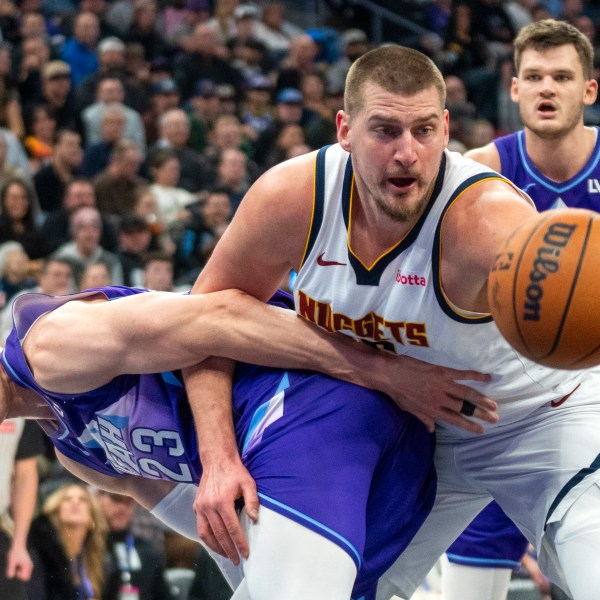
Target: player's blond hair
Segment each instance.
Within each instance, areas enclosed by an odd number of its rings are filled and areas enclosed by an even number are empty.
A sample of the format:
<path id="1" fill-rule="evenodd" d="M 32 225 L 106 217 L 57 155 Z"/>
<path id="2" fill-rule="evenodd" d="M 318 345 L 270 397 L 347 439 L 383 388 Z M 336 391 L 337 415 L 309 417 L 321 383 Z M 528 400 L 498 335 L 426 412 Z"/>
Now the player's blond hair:
<path id="1" fill-rule="evenodd" d="M 437 90 L 442 108 L 445 104 L 446 96 L 446 89 L 442 74 L 430 58 L 422 53 L 413 49 L 397 45 L 386 45 L 367 52 L 353 63 L 348 73 L 346 80 L 344 98 L 344 111 L 351 115 L 361 110 L 365 99 L 363 92 L 366 84 L 373 83 L 379 86 L 388 92 L 405 96 L 411 96 L 433 87 Z"/>
<path id="2" fill-rule="evenodd" d="M 557 21 L 553 19 L 546 19 L 529 24 L 521 29 L 514 42 L 514 62 L 517 74 L 519 70 L 522 56 L 525 50 L 532 49 L 538 52 L 543 52 L 549 49 L 571 44 L 575 48 L 582 66 L 584 76 L 587 81 L 593 78 L 593 58 L 594 52 L 593 47 L 588 37 L 572 25 L 564 21 Z"/>

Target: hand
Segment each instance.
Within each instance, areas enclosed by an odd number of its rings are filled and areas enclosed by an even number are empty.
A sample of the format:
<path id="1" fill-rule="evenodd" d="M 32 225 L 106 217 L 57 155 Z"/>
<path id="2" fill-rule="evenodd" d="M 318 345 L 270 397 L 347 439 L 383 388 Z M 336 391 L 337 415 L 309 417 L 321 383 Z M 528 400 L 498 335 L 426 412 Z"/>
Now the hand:
<path id="1" fill-rule="evenodd" d="M 436 419 L 443 421 L 476 434 L 484 433 L 483 426 L 460 413 L 464 400 L 468 401 L 477 407 L 471 417 L 492 423 L 497 422 L 496 403 L 473 388 L 457 381 L 476 381 L 487 382 L 491 380 L 491 375 L 469 370 L 457 370 L 420 361 L 410 357 L 392 357 L 396 364 L 391 373 L 388 365 L 387 376 L 394 379 L 385 386 L 387 392 L 400 408 L 409 412 L 422 421 L 430 432 L 434 432 Z"/>
<path id="2" fill-rule="evenodd" d="M 7 566 L 6 571 L 6 577 L 9 579 L 15 578 L 23 581 L 27 581 L 30 579 L 33 569 L 33 564 L 29 554 L 26 548 L 22 546 L 20 547 L 13 545 L 8 551 L 6 559 Z"/>
<path id="3" fill-rule="evenodd" d="M 247 514 L 253 521 L 257 521 L 259 502 L 254 480 L 239 459 L 216 460 L 207 465 L 203 464 L 203 472 L 194 505 L 199 536 L 212 550 L 230 559 L 235 565 L 239 564 L 239 555 L 247 559 L 249 552 L 248 544 L 240 526 L 234 502 L 242 497 Z"/>
<path id="4" fill-rule="evenodd" d="M 546 577 L 544 576 L 539 567 L 536 559 L 531 554 L 527 553 L 521 559 L 522 566 L 539 591 L 543 594 L 550 594 L 550 584 Z"/>

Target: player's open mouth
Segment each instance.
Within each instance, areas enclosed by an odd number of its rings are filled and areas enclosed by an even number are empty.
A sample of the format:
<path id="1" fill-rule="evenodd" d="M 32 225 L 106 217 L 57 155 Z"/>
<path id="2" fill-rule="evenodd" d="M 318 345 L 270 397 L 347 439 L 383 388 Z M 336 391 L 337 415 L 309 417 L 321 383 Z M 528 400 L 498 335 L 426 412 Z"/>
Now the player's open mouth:
<path id="1" fill-rule="evenodd" d="M 412 177 L 406 177 L 404 178 L 389 178 L 388 181 L 393 187 L 400 189 L 404 189 L 409 187 L 417 180 Z"/>
<path id="2" fill-rule="evenodd" d="M 555 114 L 556 112 L 556 107 L 553 103 L 549 102 L 541 102 L 538 106 L 537 108 L 538 112 L 545 116 L 550 116 Z"/>

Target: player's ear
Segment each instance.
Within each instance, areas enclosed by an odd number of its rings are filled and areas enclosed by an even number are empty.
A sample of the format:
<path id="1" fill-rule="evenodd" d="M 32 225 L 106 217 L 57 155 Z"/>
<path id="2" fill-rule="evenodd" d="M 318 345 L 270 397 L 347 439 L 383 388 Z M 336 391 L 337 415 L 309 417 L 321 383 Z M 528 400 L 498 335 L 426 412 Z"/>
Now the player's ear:
<path id="1" fill-rule="evenodd" d="M 350 117 L 345 111 L 341 110 L 336 114 L 337 137 L 338 141 L 344 150 L 348 152 L 352 151 L 351 150 L 350 137 Z"/>
<path id="2" fill-rule="evenodd" d="M 517 77 L 513 77 L 511 83 L 510 96 L 511 94 L 511 100 L 516 103 L 518 102 L 518 79 Z"/>
<path id="3" fill-rule="evenodd" d="M 591 79 L 586 81 L 583 101 L 585 106 L 589 106 L 595 103 L 598 95 L 598 83 L 596 79 Z"/>

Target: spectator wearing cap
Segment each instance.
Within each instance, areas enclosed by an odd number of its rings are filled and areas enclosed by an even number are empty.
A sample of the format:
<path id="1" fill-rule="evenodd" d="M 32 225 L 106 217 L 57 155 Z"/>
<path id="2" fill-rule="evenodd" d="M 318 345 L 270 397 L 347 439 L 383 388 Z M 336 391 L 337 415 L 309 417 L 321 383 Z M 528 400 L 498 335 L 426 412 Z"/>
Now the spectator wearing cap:
<path id="1" fill-rule="evenodd" d="M 131 24 L 124 36 L 124 40 L 128 43 L 138 43 L 142 45 L 144 49 L 145 58 L 149 60 L 168 53 L 168 46 L 165 39 L 158 32 L 156 26 L 158 15 L 158 8 L 156 0 L 135 0 Z"/>
<path id="2" fill-rule="evenodd" d="M 260 40 L 253 38 L 236 37 L 228 41 L 228 45 L 231 55 L 231 63 L 243 76 L 245 81 L 251 76 L 274 72 L 275 68 L 268 54 L 264 45 Z"/>
<path id="3" fill-rule="evenodd" d="M 202 155 L 208 145 L 210 132 L 211 132 L 217 119 L 221 113 L 221 104 L 216 92 L 216 85 L 210 80 L 204 79 L 198 81 L 194 88 L 194 93 L 186 105 L 186 110 L 188 114 L 190 125 L 190 131 L 189 146 Z"/>
<path id="4" fill-rule="evenodd" d="M 125 92 L 123 102 L 128 106 L 139 112 L 144 109 L 146 102 L 146 93 L 143 85 L 136 81 L 131 76 L 127 69 L 126 62 L 126 45 L 122 40 L 116 37 L 109 37 L 101 40 L 98 45 L 97 52 L 99 67 L 97 71 L 84 79 L 77 88 L 76 93 L 77 104 L 80 111 L 84 109 L 95 101 L 99 82 L 106 77 L 119 78 Z"/>
<path id="5" fill-rule="evenodd" d="M 119 251 L 117 255 L 121 263 L 124 285 L 135 287 L 143 287 L 143 277 L 144 261 L 149 250 L 152 239 L 152 234 L 149 225 L 143 217 L 136 215 L 125 215 L 121 221 L 119 228 Z"/>
<path id="6" fill-rule="evenodd" d="M 276 100 L 276 111 L 274 120 L 259 136 L 254 144 L 253 160 L 262 168 L 266 168 L 269 161 L 273 154 L 274 147 L 283 127 L 289 124 L 299 125 L 304 129 L 308 123 L 308 117 L 304 110 L 304 97 L 300 90 L 293 88 L 284 88 L 277 93 Z"/>
<path id="7" fill-rule="evenodd" d="M 138 175 L 143 159 L 142 151 L 136 143 L 130 140 L 121 140 L 116 145 L 111 155 L 110 162 L 106 169 L 96 176 L 93 181 L 98 209 L 105 214 L 118 217 L 131 213 L 135 202 L 135 190 L 147 182 Z"/>
<path id="8" fill-rule="evenodd" d="M 235 9 L 233 13 L 233 32 L 228 39 L 234 38 L 239 40 L 256 39 L 256 25 L 259 19 L 260 15 L 258 8 L 252 4 L 240 4 Z"/>
<path id="9" fill-rule="evenodd" d="M 123 285 L 122 267 L 117 255 L 102 248 L 100 244 L 102 225 L 100 213 L 96 208 L 88 207 L 83 207 L 78 209 L 70 215 L 69 226 L 72 240 L 62 245 L 50 256 L 54 259 L 65 260 L 71 264 L 75 280 L 78 286 L 85 269 L 89 264 L 103 263 L 107 265 L 113 285 Z"/>
<path id="10" fill-rule="evenodd" d="M 346 31 L 342 34 L 340 39 L 341 43 L 342 55 L 338 60 L 331 65 L 326 74 L 327 84 L 330 89 L 343 89 L 346 77 L 352 63 L 368 51 L 369 47 L 368 42 L 368 38 L 365 32 L 359 29 L 353 28 Z"/>
<path id="11" fill-rule="evenodd" d="M 80 130 L 80 121 L 72 92 L 71 75 L 71 68 L 67 63 L 61 60 L 48 61 L 42 71 L 41 97 L 24 98 L 24 111 L 30 111 L 34 106 L 45 102 L 56 122 L 57 129 L 68 128 Z"/>
<path id="12" fill-rule="evenodd" d="M 232 84 L 237 91 L 242 90 L 243 82 L 242 75 L 225 60 L 221 56 L 223 48 L 220 44 L 212 27 L 207 23 L 200 23 L 195 27 L 192 42 L 192 49 L 190 53 L 179 56 L 176 60 L 174 71 L 174 77 L 181 91 L 183 101 L 187 101 L 192 96 L 195 84 L 199 79 L 209 79 L 218 84 Z"/>
<path id="13" fill-rule="evenodd" d="M 180 178 L 176 185 L 194 194 L 205 187 L 211 176 L 206 164 L 197 153 L 188 146 L 190 131 L 190 127 L 187 113 L 181 109 L 172 109 L 162 114 L 159 120 L 159 139 L 152 151 L 167 148 L 171 149 L 179 160 L 181 169 Z M 152 164 L 153 152 L 149 156 L 148 164 Z"/>
<path id="14" fill-rule="evenodd" d="M 147 144 L 149 148 L 159 140 L 158 122 L 164 113 L 180 106 L 181 94 L 178 86 L 172 78 L 168 77 L 160 79 L 153 84 L 150 91 L 150 101 L 148 107 L 142 116 Z"/>
<path id="15" fill-rule="evenodd" d="M 70 180 L 79 175 L 83 158 L 83 153 L 81 145 L 81 136 L 75 131 L 68 129 L 59 129 L 55 135 L 54 150 L 50 163 L 40 168 L 33 178 L 36 191 L 42 211 L 49 213 L 60 208 L 65 189 Z"/>
<path id="16" fill-rule="evenodd" d="M 70 241 L 71 237 L 69 229 L 69 223 L 70 215 L 80 208 L 85 207 L 96 208 L 96 199 L 93 185 L 89 180 L 82 178 L 75 178 L 66 185 L 60 208 L 48 214 L 42 226 L 42 234 L 45 240 L 45 249 L 47 254 L 54 252 L 58 247 Z M 116 252 L 118 248 L 118 240 L 117 231 L 114 225 L 106 215 L 101 214 L 102 232 L 99 244 L 108 251 Z"/>
<path id="17" fill-rule="evenodd" d="M 144 125 L 140 114 L 124 104 L 125 93 L 121 81 L 116 77 L 106 76 L 99 82 L 96 94 L 96 102 L 84 109 L 82 116 L 85 134 L 85 147 L 98 143 L 102 140 L 101 128 L 104 111 L 107 105 L 115 103 L 121 106 L 125 119 L 125 126 L 122 137 L 136 142 L 144 153 L 146 149 L 146 143 Z"/>
<path id="18" fill-rule="evenodd" d="M 266 76 L 261 74 L 257 74 L 246 79 L 244 99 L 240 113 L 240 119 L 246 130 L 246 135 L 251 141 L 255 141 L 260 133 L 261 133 L 273 122 L 273 105 L 271 101 L 273 86 L 271 80 Z"/>
<path id="19" fill-rule="evenodd" d="M 237 91 L 233 85 L 225 83 L 216 85 L 216 95 L 219 101 L 219 110 L 221 115 L 237 115 L 238 111 L 238 95 Z"/>
<path id="20" fill-rule="evenodd" d="M 98 61 L 96 53 L 96 47 L 100 33 L 98 17 L 94 14 L 90 12 L 81 12 L 74 18 L 73 27 L 73 34 L 71 38 L 66 41 L 60 55 L 61 59 L 70 65 L 71 69 L 71 79 L 74 86 L 76 86 L 87 76 L 98 70 Z"/>

